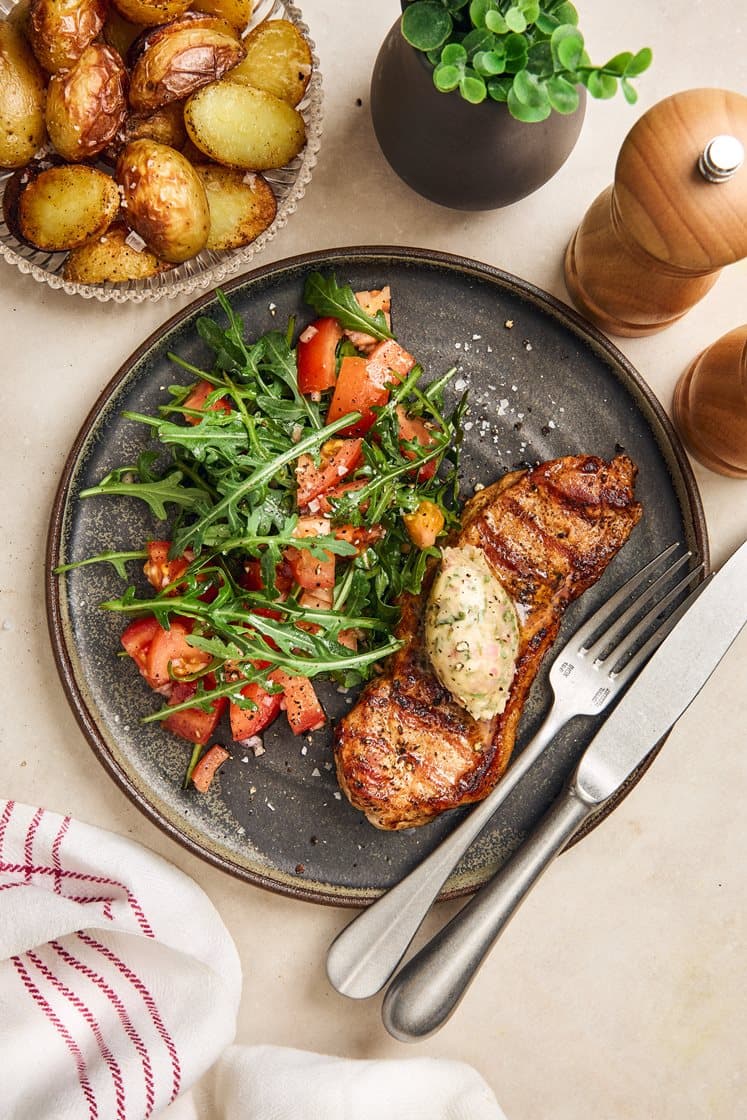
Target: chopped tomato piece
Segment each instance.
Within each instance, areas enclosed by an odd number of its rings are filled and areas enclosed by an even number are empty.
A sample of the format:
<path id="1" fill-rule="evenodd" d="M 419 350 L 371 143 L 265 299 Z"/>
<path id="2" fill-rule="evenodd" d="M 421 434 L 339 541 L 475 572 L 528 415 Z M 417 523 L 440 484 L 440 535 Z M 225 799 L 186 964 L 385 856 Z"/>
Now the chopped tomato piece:
<path id="1" fill-rule="evenodd" d="M 204 711 L 198 707 L 187 708 L 169 715 L 163 722 L 165 728 L 175 734 L 191 742 L 205 745 L 214 732 L 227 703 L 226 697 L 219 697 L 211 703 L 211 711 Z M 173 705 L 181 704 L 193 697 L 197 690 L 197 682 L 180 681 L 174 683 L 168 702 Z"/>
<path id="2" fill-rule="evenodd" d="M 300 734 L 320 728 L 325 722 L 325 714 L 317 698 L 311 681 L 305 677 L 291 676 L 280 670 L 275 670 L 272 675 L 274 680 L 283 688 L 285 709 L 289 724 L 294 734 Z"/>
<path id="3" fill-rule="evenodd" d="M 299 606 L 314 610 L 327 610 L 331 609 L 333 602 L 333 588 L 328 589 L 320 589 L 313 591 L 303 591 L 299 598 Z"/>
<path id="4" fill-rule="evenodd" d="M 325 560 L 317 560 L 308 549 L 290 547 L 284 550 L 284 558 L 290 566 L 294 579 L 303 589 L 314 592 L 334 587 L 335 577 L 335 555 L 325 551 Z M 329 521 L 321 517 L 300 517 L 293 533 L 293 537 L 302 538 L 326 535 L 332 532 Z"/>
<path id="5" fill-rule="evenodd" d="M 242 741 L 260 733 L 275 719 L 281 709 L 282 693 L 269 693 L 259 683 L 253 682 L 241 689 L 241 695 L 256 703 L 256 709 L 243 708 L 234 702 L 230 702 L 230 717 L 231 733 L 234 740 Z"/>
<path id="6" fill-rule="evenodd" d="M 232 412 L 230 402 L 224 397 L 219 398 L 210 404 L 206 404 L 207 398 L 214 392 L 216 387 L 206 380 L 200 380 L 183 403 L 184 407 L 195 410 L 221 411 Z M 197 425 L 202 417 L 184 414 L 189 424 Z"/>
<path id="7" fill-rule="evenodd" d="M 170 584 L 175 583 L 186 570 L 192 558 L 190 553 L 169 560 L 169 551 L 171 547 L 171 542 L 167 540 L 151 540 L 146 543 L 148 557 L 143 569 L 148 580 L 158 591 L 162 590 Z"/>
<path id="8" fill-rule="evenodd" d="M 416 359 L 392 338 L 378 343 L 366 359 L 368 376 L 372 382 L 382 388 L 392 383 L 397 384 L 412 370 L 416 363 Z"/>
<path id="9" fill-rule="evenodd" d="M 296 469 L 296 477 L 298 486 L 297 501 L 299 507 L 306 506 L 322 493 L 338 485 L 342 479 L 359 465 L 362 459 L 361 449 L 362 439 L 333 439 L 327 441 L 321 448 L 319 467 L 315 464 L 311 455 L 300 455 Z"/>
<path id="10" fill-rule="evenodd" d="M 302 393 L 322 392 L 334 386 L 336 378 L 336 348 L 342 336 L 342 329 L 338 320 L 331 317 L 323 317 L 310 324 L 300 336 L 297 349 L 298 386 Z"/>
<path id="11" fill-rule="evenodd" d="M 218 745 L 214 745 L 207 750 L 193 770 L 191 780 L 196 789 L 203 793 L 207 791 L 218 769 L 226 759 L 230 758 L 230 753 Z"/>
<path id="12" fill-rule="evenodd" d="M 348 524 L 333 527 L 334 536 L 338 539 L 346 541 L 354 545 L 360 555 L 383 536 L 383 530 L 381 526 L 377 525 L 370 527 L 359 527 Z"/>
<path id="13" fill-rule="evenodd" d="M 371 408 L 385 406 L 389 395 L 388 390 L 373 382 L 369 376 L 365 357 L 346 356 L 342 360 L 337 381 L 326 418 L 328 424 L 351 412 L 361 412 L 361 419 L 342 429 L 341 434 L 352 436 L 364 435 L 377 419 Z"/>
<path id="14" fill-rule="evenodd" d="M 127 653 L 136 663 L 142 675 L 148 679 L 147 664 L 151 644 L 155 636 L 162 628 L 157 619 L 152 614 L 131 621 L 121 636 L 121 643 Z"/>
<path id="15" fill-rule="evenodd" d="M 355 652 L 357 652 L 358 646 L 358 634 L 359 632 L 354 629 L 346 629 L 339 632 L 337 638 L 338 643 Z"/>
<path id="16" fill-rule="evenodd" d="M 153 688 L 159 688 L 173 680 L 189 676 L 198 673 L 208 665 L 211 659 L 211 655 L 190 645 L 187 640 L 192 630 L 191 620 L 181 619 L 172 619 L 168 630 L 160 627 L 153 637 L 147 656 L 146 677 Z"/>
<path id="17" fill-rule="evenodd" d="M 293 572 L 294 578 L 300 587 L 313 592 L 334 587 L 335 579 L 335 555 L 325 552 L 326 560 L 319 560 L 314 557 L 309 550 L 291 547 L 286 549 L 284 555 Z"/>
<path id="18" fill-rule="evenodd" d="M 260 560 L 253 560 L 244 561 L 243 569 L 238 578 L 238 584 L 246 590 L 255 591 L 264 590 Z M 289 565 L 281 560 L 275 571 L 275 586 L 281 594 L 288 591 L 293 583 L 293 577 Z"/>
<path id="19" fill-rule="evenodd" d="M 383 312 L 388 326 L 390 326 L 391 293 L 388 285 L 379 290 L 360 291 L 355 293 L 356 300 L 364 311 L 372 318 L 379 311 Z M 377 339 L 366 332 L 355 330 L 345 330 L 345 334 L 357 349 L 365 353 L 370 352 L 377 344 Z"/>
<path id="20" fill-rule="evenodd" d="M 436 441 L 432 432 L 420 418 L 408 416 L 404 409 L 398 406 L 397 413 L 400 439 L 409 442 L 416 441 L 423 447 L 429 447 Z M 437 464 L 435 459 L 421 466 L 416 474 L 419 481 L 426 481 L 432 478 L 436 472 Z M 407 458 L 415 458 L 414 453 L 406 449 L 402 449 Z"/>

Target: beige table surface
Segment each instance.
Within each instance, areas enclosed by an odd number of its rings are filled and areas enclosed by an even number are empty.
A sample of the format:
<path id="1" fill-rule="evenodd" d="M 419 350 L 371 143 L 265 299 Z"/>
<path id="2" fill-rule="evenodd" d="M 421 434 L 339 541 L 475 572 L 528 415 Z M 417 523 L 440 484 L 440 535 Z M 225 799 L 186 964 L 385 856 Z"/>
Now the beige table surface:
<path id="1" fill-rule="evenodd" d="M 743 635 L 676 728 L 647 777 L 604 824 L 555 864 L 504 935 L 457 1014 L 436 1037 L 411 1048 L 391 1040 L 380 1023 L 378 1000 L 350 1003 L 330 989 L 322 969 L 326 946 L 351 914 L 266 893 L 226 876 L 173 843 L 134 808 L 98 764 L 71 714 L 58 680 L 47 635 L 43 594 L 43 554 L 51 501 L 67 451 L 98 392 L 137 344 L 188 301 L 118 306 L 73 298 L 36 283 L 0 263 L 3 408 L 0 586 L 0 638 L 4 700 L 0 794 L 65 812 L 140 840 L 196 878 L 214 901 L 239 946 L 245 978 L 238 1037 L 358 1057 L 441 1055 L 468 1060 L 486 1077 L 511 1120 L 733 1120 L 747 1114 L 747 989 L 745 984 L 747 795 L 747 632 Z M 323 148 L 312 183 L 295 216 L 264 252 L 261 263 L 326 246 L 381 243 L 425 246 L 470 256 L 510 271 L 567 300 L 560 271 L 564 245 L 594 196 L 610 181 L 620 143 L 639 114 L 666 94 L 697 85 L 747 90 L 747 11 L 743 2 L 636 0 L 582 2 L 587 45 L 596 59 L 647 44 L 654 48 L 655 67 L 639 81 L 640 103 L 591 102 L 579 145 L 562 171 L 537 194 L 503 211 L 468 215 L 424 202 L 397 179 L 377 149 L 368 112 L 368 80 L 379 43 L 398 12 L 396 2 L 304 0 L 303 10 L 322 59 L 326 109 Z M 723 274 L 706 299 L 678 324 L 649 340 L 617 341 L 667 408 L 678 374 L 701 348 L 747 319 L 746 260 Z M 696 466 L 716 565 L 747 536 L 747 482 L 718 477 Z"/>

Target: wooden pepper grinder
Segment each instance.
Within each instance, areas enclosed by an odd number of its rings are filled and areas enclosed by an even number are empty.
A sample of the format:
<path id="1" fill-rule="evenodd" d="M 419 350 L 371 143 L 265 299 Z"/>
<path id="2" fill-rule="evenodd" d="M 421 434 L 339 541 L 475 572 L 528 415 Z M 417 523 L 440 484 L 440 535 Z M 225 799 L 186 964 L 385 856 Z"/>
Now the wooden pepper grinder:
<path id="1" fill-rule="evenodd" d="M 734 477 L 747 478 L 747 323 L 721 337 L 698 356 L 680 378 L 675 389 L 673 411 L 675 423 L 687 447 L 698 460 L 711 470 Z"/>
<path id="2" fill-rule="evenodd" d="M 613 335 L 636 336 L 651 334 L 675 322 L 710 290 L 722 268 L 747 256 L 747 97 L 737 93 L 704 87 L 675 94 L 656 104 L 637 121 L 620 147 L 613 184 L 592 204 L 568 246 L 565 261 L 566 283 L 575 305 L 603 329 Z"/>

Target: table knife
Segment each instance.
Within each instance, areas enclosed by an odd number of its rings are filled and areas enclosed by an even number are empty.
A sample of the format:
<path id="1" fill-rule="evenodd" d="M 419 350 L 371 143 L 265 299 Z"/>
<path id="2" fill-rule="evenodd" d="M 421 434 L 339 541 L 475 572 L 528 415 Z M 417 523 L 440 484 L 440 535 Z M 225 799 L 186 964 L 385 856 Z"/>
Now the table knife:
<path id="1" fill-rule="evenodd" d="M 701 689 L 747 621 L 747 545 L 746 541 L 707 583 L 611 713 L 585 751 L 568 787 L 524 844 L 504 866 L 420 952 L 410 960 L 392 981 L 383 1003 L 382 1018 L 389 1033 L 403 1041 L 417 1041 L 435 1032 L 453 1013 L 484 958 L 533 885 L 590 814 L 621 787 L 683 713 Z"/>

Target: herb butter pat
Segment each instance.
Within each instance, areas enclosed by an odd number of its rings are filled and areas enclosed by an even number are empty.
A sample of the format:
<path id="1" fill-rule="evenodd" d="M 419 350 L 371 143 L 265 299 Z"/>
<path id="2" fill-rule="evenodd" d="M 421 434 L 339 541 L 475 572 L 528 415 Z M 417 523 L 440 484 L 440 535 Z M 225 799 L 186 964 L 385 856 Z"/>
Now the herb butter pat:
<path id="1" fill-rule="evenodd" d="M 437 677 L 458 703 L 476 719 L 488 719 L 503 712 L 515 669 L 519 632 L 517 615 L 512 601 L 490 568 L 481 550 L 472 546 L 443 549 L 441 568 L 433 583 L 425 614 L 425 637 L 426 649 Z"/>

